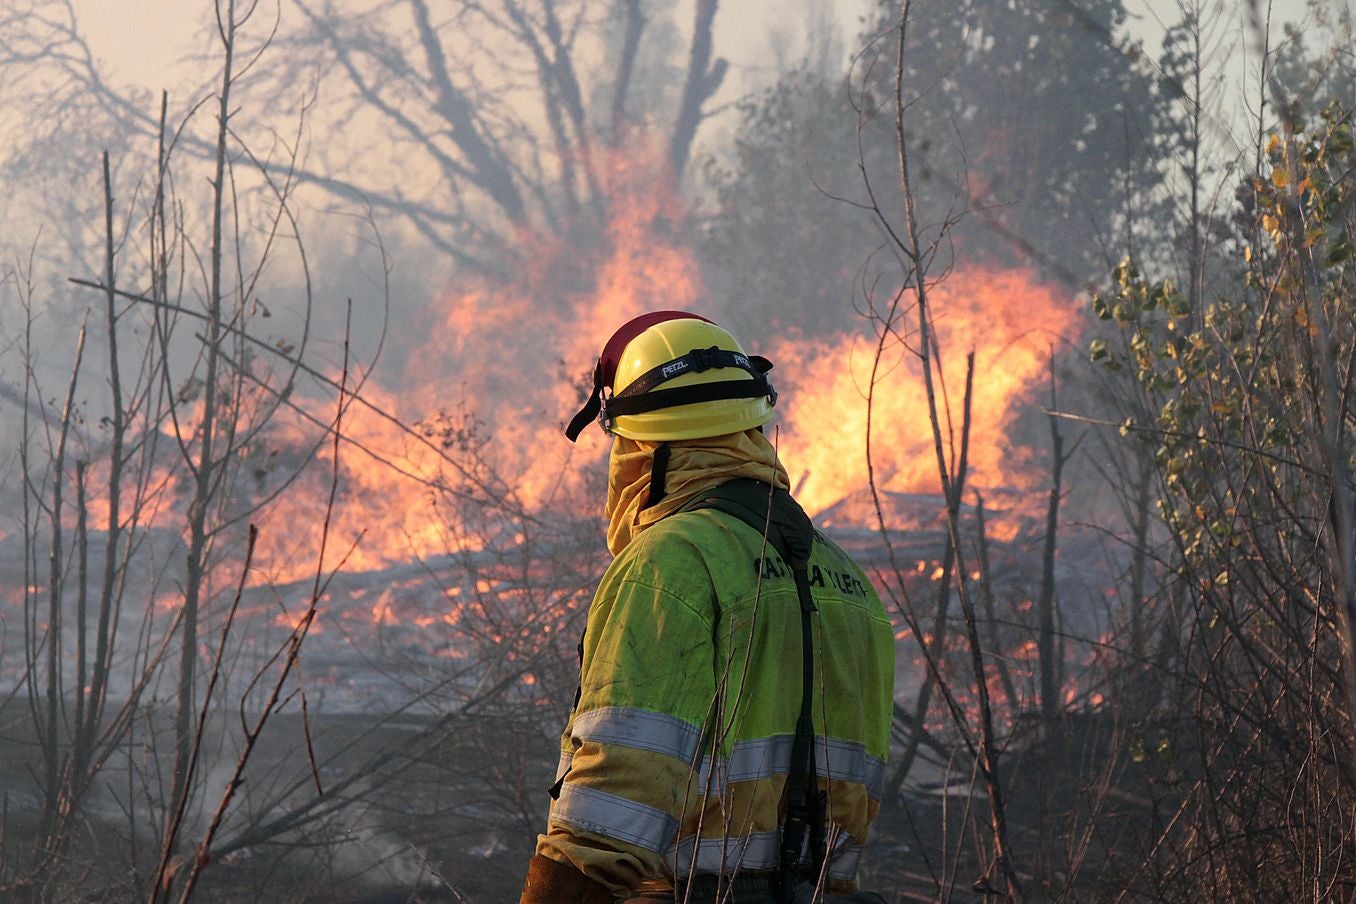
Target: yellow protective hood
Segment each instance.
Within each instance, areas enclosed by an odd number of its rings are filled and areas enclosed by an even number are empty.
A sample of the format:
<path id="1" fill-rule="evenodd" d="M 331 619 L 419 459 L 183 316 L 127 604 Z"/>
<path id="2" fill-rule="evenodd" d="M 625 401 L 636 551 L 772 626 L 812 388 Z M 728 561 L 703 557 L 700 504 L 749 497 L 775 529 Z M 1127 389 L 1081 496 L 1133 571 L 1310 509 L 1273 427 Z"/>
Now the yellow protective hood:
<path id="1" fill-rule="evenodd" d="M 616 434 L 611 448 L 606 513 L 609 523 L 607 539 L 609 549 L 614 556 L 620 553 L 641 530 L 673 513 L 703 491 L 732 479 L 746 477 L 772 483 L 777 487 L 789 489 L 789 478 L 773 447 L 762 433 L 754 428 L 742 432 L 707 438 L 670 442 L 671 454 L 665 477 L 666 495 L 655 505 L 647 507 L 652 466 L 659 442 L 634 440 Z"/>

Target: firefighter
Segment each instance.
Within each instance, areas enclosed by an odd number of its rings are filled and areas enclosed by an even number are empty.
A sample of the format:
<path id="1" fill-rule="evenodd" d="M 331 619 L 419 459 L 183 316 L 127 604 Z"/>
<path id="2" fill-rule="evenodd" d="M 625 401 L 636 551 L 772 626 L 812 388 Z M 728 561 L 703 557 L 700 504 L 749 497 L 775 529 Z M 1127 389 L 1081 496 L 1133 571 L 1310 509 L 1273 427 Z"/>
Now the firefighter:
<path id="1" fill-rule="evenodd" d="M 580 688 L 565 730 L 546 834 L 540 835 L 522 893 L 521 904 L 633 901 L 756 902 L 806 901 L 818 875 L 831 893 L 853 893 L 858 862 L 882 793 L 892 708 L 894 645 L 892 627 L 868 578 L 843 551 L 803 522 L 806 553 L 785 552 L 755 525 L 804 517 L 787 493 L 788 475 L 763 430 L 776 402 L 765 359 L 748 355 L 723 328 L 695 314 L 667 311 L 644 315 L 624 325 L 607 343 L 595 369 L 593 394 L 566 431 L 572 441 L 596 414 L 612 437 L 606 506 L 608 547 L 614 557 L 593 598 L 581 647 Z M 731 503 L 704 499 L 739 486 L 757 517 L 731 515 Z M 861 893 L 840 900 L 884 901 Z"/>

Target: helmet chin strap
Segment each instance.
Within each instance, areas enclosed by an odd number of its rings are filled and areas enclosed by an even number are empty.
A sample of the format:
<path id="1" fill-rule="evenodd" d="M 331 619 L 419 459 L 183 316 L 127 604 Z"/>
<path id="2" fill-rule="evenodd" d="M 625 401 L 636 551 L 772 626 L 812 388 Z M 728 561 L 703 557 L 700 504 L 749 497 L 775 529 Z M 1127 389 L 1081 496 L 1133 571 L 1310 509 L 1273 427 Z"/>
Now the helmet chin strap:
<path id="1" fill-rule="evenodd" d="M 642 509 L 648 508 L 656 504 L 663 499 L 666 494 L 666 476 L 671 453 L 671 448 L 669 442 L 663 442 L 656 449 L 653 457 L 650 482 L 647 500 Z"/>

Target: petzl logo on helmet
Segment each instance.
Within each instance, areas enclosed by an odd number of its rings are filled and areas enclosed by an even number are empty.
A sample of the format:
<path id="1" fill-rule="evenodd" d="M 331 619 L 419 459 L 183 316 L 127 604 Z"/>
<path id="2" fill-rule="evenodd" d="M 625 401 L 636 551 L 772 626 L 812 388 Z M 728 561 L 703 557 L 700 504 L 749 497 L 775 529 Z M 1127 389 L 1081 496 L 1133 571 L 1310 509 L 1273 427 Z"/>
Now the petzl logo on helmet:
<path id="1" fill-rule="evenodd" d="M 745 356 L 735 353 L 733 356 L 737 365 L 742 367 L 747 370 L 753 370 L 752 366 L 749 361 Z"/>
<path id="2" fill-rule="evenodd" d="M 662 369 L 663 378 L 667 379 L 680 372 L 687 369 L 689 365 L 686 360 L 677 360 L 665 365 Z"/>

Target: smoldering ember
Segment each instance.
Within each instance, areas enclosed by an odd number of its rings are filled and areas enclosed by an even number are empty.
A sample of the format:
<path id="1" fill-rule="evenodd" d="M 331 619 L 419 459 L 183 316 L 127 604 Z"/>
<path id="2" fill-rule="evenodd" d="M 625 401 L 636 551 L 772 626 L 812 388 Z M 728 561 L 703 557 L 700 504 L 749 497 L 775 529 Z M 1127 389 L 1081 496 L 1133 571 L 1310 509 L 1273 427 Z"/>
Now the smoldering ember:
<path id="1" fill-rule="evenodd" d="M 1050 0 L 1043 2 L 536 0 L 432 3 L 427 0 L 23 0 L 0 10 L 0 707 L 0 902 L 451 902 L 653 900 L 1356 901 L 1356 401 L 1355 9 L 1349 0 Z M 681 480 L 743 431 L 785 474 L 820 537 L 798 554 L 778 502 L 764 502 L 764 546 L 739 565 L 682 528 L 709 517 L 734 539 L 756 529 Z M 627 427 L 627 396 L 661 412 L 755 411 L 733 427 L 640 435 Z M 675 349 L 622 377 L 627 347 L 703 317 L 739 343 Z M 712 673 L 707 715 L 687 718 L 655 695 L 670 672 Z M 619 605 L 620 573 L 677 607 L 712 607 L 711 637 L 687 637 L 687 611 Z M 716 511 L 627 510 L 623 458 L 640 454 L 648 504 L 687 497 Z M 880 595 L 877 642 L 847 632 L 834 607 Z M 691 544 L 712 573 L 664 566 L 660 536 Z M 601 387 L 602 422 L 567 440 L 570 416 Z M 800 600 L 783 649 L 762 600 Z M 888 721 L 888 755 L 871 754 L 869 700 Z M 755 617 L 713 602 L 747 582 Z M 619 620 L 655 649 L 607 647 Z M 809 729 L 775 720 L 804 706 Z"/>

